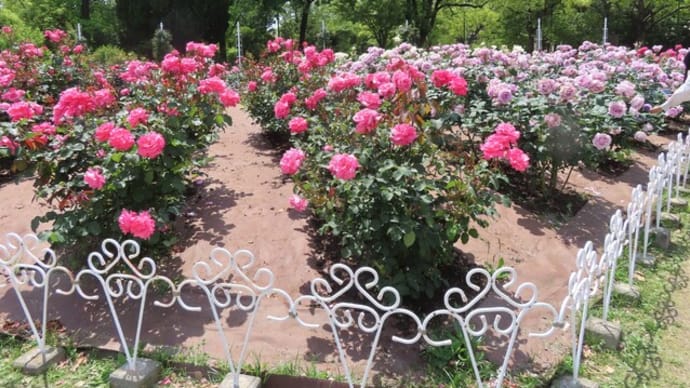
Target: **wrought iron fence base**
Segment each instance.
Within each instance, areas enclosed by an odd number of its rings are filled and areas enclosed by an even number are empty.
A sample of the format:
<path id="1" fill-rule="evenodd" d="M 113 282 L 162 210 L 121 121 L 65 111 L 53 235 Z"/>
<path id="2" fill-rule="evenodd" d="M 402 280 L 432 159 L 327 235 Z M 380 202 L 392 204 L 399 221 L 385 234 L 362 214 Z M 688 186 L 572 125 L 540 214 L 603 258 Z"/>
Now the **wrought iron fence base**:
<path id="1" fill-rule="evenodd" d="M 641 295 L 638 287 L 630 285 L 626 283 L 616 283 L 614 286 L 613 292 L 619 297 L 628 301 L 629 302 L 636 302 L 640 300 Z"/>
<path id="2" fill-rule="evenodd" d="M 654 256 L 650 254 L 644 255 L 640 255 L 636 257 L 636 262 L 644 266 L 650 267 L 654 265 L 656 261 L 655 257 Z"/>
<path id="3" fill-rule="evenodd" d="M 599 388 L 599 384 L 587 379 L 581 378 L 575 378 L 571 375 L 567 375 L 558 378 L 552 383 L 551 388 Z"/>
<path id="4" fill-rule="evenodd" d="M 615 322 L 606 321 L 599 318 L 591 317 L 586 321 L 585 334 L 587 338 L 596 343 L 601 343 L 605 349 L 616 350 L 620 346 L 622 334 L 622 330 L 620 324 Z"/>
<path id="5" fill-rule="evenodd" d="M 661 249 L 665 251 L 669 249 L 671 245 L 671 235 L 669 230 L 665 228 L 650 228 L 650 234 L 653 238 L 652 242 L 654 246 Z"/>
<path id="6" fill-rule="evenodd" d="M 153 387 L 157 382 L 160 374 L 161 366 L 157 361 L 143 358 L 140 358 L 135 361 L 134 369 L 130 367 L 128 362 L 116 370 L 109 376 L 110 388 L 138 388 Z"/>
<path id="7" fill-rule="evenodd" d="M 219 386 L 219 388 L 261 388 L 261 379 L 258 377 L 249 375 L 241 374 L 239 376 L 238 382 L 235 386 L 234 381 L 234 377 L 235 377 L 232 373 L 228 373 L 225 377 Z"/>
<path id="8" fill-rule="evenodd" d="M 65 359 L 64 349 L 59 347 L 51 347 L 49 346 L 45 348 L 45 358 L 43 355 L 39 347 L 35 347 L 23 354 L 13 362 L 13 366 L 18 369 L 21 369 L 24 374 L 33 376 L 42 374 L 52 365 L 60 362 Z"/>

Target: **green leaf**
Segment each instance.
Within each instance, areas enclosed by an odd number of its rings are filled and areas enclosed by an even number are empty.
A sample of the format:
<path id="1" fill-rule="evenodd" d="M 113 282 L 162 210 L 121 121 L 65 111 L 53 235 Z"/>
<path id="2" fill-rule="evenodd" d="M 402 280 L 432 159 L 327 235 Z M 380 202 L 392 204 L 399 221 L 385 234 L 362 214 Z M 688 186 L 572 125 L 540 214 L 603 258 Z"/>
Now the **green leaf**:
<path id="1" fill-rule="evenodd" d="M 404 245 L 408 248 L 412 246 L 414 243 L 416 239 L 416 235 L 414 231 L 410 231 L 405 234 L 403 238 Z"/>
<path id="2" fill-rule="evenodd" d="M 479 235 L 477 230 L 474 228 L 472 228 L 468 230 L 468 234 L 473 238 L 478 238 Z"/>
<path id="3" fill-rule="evenodd" d="M 145 183 L 150 185 L 151 183 L 152 185 L 154 177 L 154 173 L 152 170 L 148 170 L 145 172 L 144 179 Z"/>

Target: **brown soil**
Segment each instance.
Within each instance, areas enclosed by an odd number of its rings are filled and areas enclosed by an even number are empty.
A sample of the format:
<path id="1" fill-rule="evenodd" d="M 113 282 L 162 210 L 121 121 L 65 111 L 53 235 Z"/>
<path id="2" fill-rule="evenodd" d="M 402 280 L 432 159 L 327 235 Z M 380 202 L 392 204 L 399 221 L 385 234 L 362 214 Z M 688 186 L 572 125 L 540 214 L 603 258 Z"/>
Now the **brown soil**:
<path id="1" fill-rule="evenodd" d="M 179 246 L 179 256 L 167 263 L 160 263 L 162 272 L 179 279 L 192 274 L 192 266 L 196 260 L 207 260 L 212 247 L 219 246 L 234 251 L 242 248 L 251 250 L 257 258 L 257 266 L 270 268 L 276 276 L 275 286 L 283 289 L 291 295 L 308 292 L 309 282 L 323 270 L 323 254 L 310 236 L 307 218 L 288 209 L 287 202 L 293 186 L 284 180 L 277 166 L 280 156 L 260 135 L 260 131 L 242 111 L 231 110 L 234 124 L 209 151 L 216 159 L 207 170 L 208 179 L 191 200 L 185 216 L 177 221 L 186 242 Z M 590 171 L 574 171 L 568 186 L 589 198 L 587 204 L 565 223 L 543 218 L 520 206 L 498 207 L 500 217 L 492 220 L 489 228 L 480 231 L 480 238 L 458 247 L 470 262 L 496 264 L 501 257 L 518 271 L 519 282 L 530 281 L 538 286 L 540 300 L 558 305 L 565 296 L 568 276 L 574 265 L 575 252 L 589 239 L 600 248 L 611 214 L 627 205 L 632 187 L 647 182 L 647 171 L 657 158 L 651 152 L 634 155 L 634 164 L 617 178 L 606 177 Z M 266 319 L 266 315 L 285 311 L 284 303 L 276 297 L 264 302 L 251 339 L 248 363 L 259 357 L 263 363 L 273 364 L 297 360 L 317 363 L 320 368 L 340 370 L 330 332 L 324 324 L 318 329 L 303 329 L 293 321 L 277 322 Z M 200 347 L 214 357 L 223 358 L 224 354 L 211 314 L 185 312 L 179 308 L 161 309 L 152 306 L 143 326 L 142 341 L 155 345 Z M 118 349 L 113 323 L 102 303 L 86 302 L 78 297 L 52 296 L 49 319 L 57 319 L 84 344 Z M 547 340 L 528 338 L 526 334 L 532 330 L 542 330 L 551 324 L 541 310 L 527 316 L 513 359 L 516 366 L 549 366 L 560 360 L 567 350 L 565 332 Z M 32 180 L 0 185 L 0 232 L 29 233 L 31 219 L 47 210 L 32 200 Z M 398 345 L 383 341 L 374 368 L 377 372 L 395 376 L 423 369 L 418 358 L 418 347 Z M 237 358 L 247 315 L 236 311 L 223 313 L 226 334 L 232 346 L 233 356 Z M 349 331 L 341 334 L 347 345 L 347 353 L 359 372 L 369 350 L 360 348 L 357 341 L 365 336 L 359 332 Z M 16 297 L 5 287 L 0 290 L 0 319 L 21 319 Z M 123 324 L 132 329 L 138 302 L 123 303 Z M 324 323 L 323 316 L 311 317 L 306 306 L 298 312 L 304 319 Z M 504 346 L 501 338 L 487 338 L 489 349 Z M 668 142 L 668 138 L 652 137 L 651 141 L 660 144 Z M 200 295 L 193 298 L 202 306 L 203 300 Z"/>

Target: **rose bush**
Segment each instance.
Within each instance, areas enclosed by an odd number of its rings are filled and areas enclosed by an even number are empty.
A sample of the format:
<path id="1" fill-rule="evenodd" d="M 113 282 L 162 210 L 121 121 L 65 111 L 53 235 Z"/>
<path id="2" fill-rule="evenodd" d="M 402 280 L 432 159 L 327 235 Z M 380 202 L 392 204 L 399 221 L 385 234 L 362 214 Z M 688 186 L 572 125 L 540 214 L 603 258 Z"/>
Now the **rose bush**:
<path id="1" fill-rule="evenodd" d="M 275 96 L 272 123 L 289 135 L 293 147 L 284 153 L 280 162 L 280 170 L 294 181 L 296 194 L 287 201 L 297 212 L 309 209 L 321 223 L 320 232 L 338 240 L 343 259 L 374 267 L 404 294 L 415 298 L 430 296 L 445 283 L 443 271 L 456 257 L 452 246 L 459 240 L 465 242 L 478 235 L 476 226 L 485 226 L 498 196 L 494 190 L 500 178 L 497 168 L 513 158 L 522 170 L 529 159 L 505 154 L 483 158 L 479 149 L 482 138 L 458 126 L 460 115 L 452 109 L 466 99 L 467 84 L 461 76 L 447 70 L 427 75 L 401 58 L 391 58 L 383 69 L 371 73 L 364 67 L 353 71 L 338 71 L 327 77 L 322 74 L 323 68 L 314 68 L 314 73 L 306 71 L 288 91 L 270 91 L 271 83 L 252 79 L 249 88 L 266 89 L 260 93 Z M 249 106 L 248 110 L 254 115 L 262 112 Z M 249 98 L 244 102 L 250 105 L 260 101 Z M 282 56 L 280 47 L 274 55 Z M 509 147 L 519 150 L 514 142 Z"/>
<path id="2" fill-rule="evenodd" d="M 34 48 L 46 54 L 26 57 L 20 44 L 17 52 L 3 51 L 1 56 L 15 60 L 10 67 L 15 75 L 7 85 L 22 91 L 2 98 L 18 100 L 0 107 L 11 117 L 2 127 L 3 144 L 35 170 L 35 195 L 52 205 L 52 211 L 32 221 L 34 230 L 43 222 L 51 223 L 47 236 L 49 242 L 90 249 L 91 244 L 105 237 L 140 239 L 146 247 L 162 254 L 168 253 L 175 242 L 172 223 L 181 210 L 190 181 L 203 161 L 206 148 L 217 138 L 217 131 L 231 122 L 224 108 L 238 104 L 239 95 L 224 83 L 225 67 L 212 61 L 217 46 L 190 42 L 185 55 L 172 51 L 160 63 L 132 61 L 105 69 L 88 64 L 75 68 L 72 79 L 63 71 L 60 75 L 69 79 L 54 83 L 53 56 L 64 56 L 60 63 L 81 61 L 72 58 L 77 47 L 70 47 L 61 33 L 51 31 L 45 34 L 49 41 L 63 46 Z M 36 70 L 29 82 L 19 69 L 23 66 Z M 56 85 L 69 86 L 54 95 Z"/>

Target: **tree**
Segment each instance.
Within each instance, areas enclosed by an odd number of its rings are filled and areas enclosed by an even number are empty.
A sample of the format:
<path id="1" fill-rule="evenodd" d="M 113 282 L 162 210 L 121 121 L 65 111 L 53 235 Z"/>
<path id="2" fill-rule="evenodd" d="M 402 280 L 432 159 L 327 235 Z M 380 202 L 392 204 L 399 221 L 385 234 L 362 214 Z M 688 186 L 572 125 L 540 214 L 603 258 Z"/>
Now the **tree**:
<path id="1" fill-rule="evenodd" d="M 336 2 L 339 15 L 344 18 L 354 22 L 359 22 L 365 25 L 375 38 L 379 47 L 388 47 L 391 39 L 391 35 L 395 28 L 404 23 L 404 5 L 403 0 L 341 0 Z"/>
<path id="2" fill-rule="evenodd" d="M 489 0 L 468 0 L 464 1 L 446 0 L 406 0 L 405 16 L 408 20 L 412 21 L 418 30 L 418 42 L 415 42 L 420 46 L 426 46 L 428 38 L 434 28 L 439 12 L 445 9 L 474 8 L 481 8 L 488 4 Z"/>

